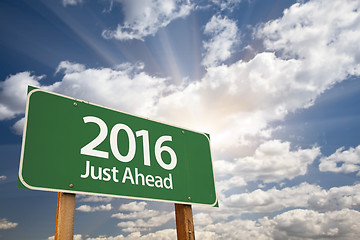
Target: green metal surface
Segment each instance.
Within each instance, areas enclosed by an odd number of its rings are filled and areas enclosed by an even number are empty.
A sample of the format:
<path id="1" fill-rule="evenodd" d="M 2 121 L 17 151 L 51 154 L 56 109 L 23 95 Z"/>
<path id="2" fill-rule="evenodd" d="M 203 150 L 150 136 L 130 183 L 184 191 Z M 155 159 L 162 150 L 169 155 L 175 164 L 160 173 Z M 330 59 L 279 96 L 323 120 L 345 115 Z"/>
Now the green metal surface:
<path id="1" fill-rule="evenodd" d="M 83 193 L 117 197 L 124 197 L 165 201 L 194 204 L 216 205 L 217 201 L 211 156 L 209 139 L 207 135 L 157 122 L 128 114 L 93 104 L 37 89 L 32 89 L 28 95 L 28 99 L 19 174 L 19 179 L 24 186 L 30 189 L 38 190 Z M 114 155 L 110 145 L 110 132 L 116 124 L 124 124 L 130 128 L 135 135 L 136 149 L 133 159 L 128 162 L 121 162 Z M 99 150 L 108 153 L 108 158 L 99 157 L 81 154 L 81 149 L 99 135 L 100 127 L 92 122 L 85 123 L 83 117 L 92 116 L 100 119 L 106 123 L 107 132 L 106 137 L 94 150 Z M 161 146 L 169 147 L 176 153 L 177 163 L 173 169 L 167 170 L 160 166 L 156 159 L 155 150 L 156 141 L 163 136 L 171 136 L 172 140 L 163 142 Z M 117 135 L 117 147 L 120 154 L 124 156 L 129 152 L 129 138 L 124 130 L 120 130 Z M 144 165 L 143 137 L 136 137 L 136 131 L 147 130 L 149 139 L 150 166 Z M 161 152 L 161 158 L 165 164 L 169 164 L 172 159 L 168 151 Z M 86 178 L 87 164 L 94 169 L 92 178 L 90 172 Z M 101 170 L 101 179 L 93 179 L 99 176 L 99 170 Z"/>

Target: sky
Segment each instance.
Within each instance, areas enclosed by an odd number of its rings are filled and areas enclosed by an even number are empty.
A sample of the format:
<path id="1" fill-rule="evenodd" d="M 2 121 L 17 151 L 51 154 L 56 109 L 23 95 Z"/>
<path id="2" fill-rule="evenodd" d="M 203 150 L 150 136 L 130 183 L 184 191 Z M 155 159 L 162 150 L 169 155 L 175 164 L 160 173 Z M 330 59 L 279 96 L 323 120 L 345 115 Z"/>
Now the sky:
<path id="1" fill-rule="evenodd" d="M 1 0 L 0 6 L 0 239 L 54 239 L 57 193 L 17 188 L 18 173 L 28 85 L 152 119 L 210 134 L 213 164 L 219 208 L 192 205 L 196 239 L 355 239 L 360 233 L 360 107 L 360 2 L 356 0 L 278 0 L 270 1 L 250 0 L 200 1 L 161 0 L 17 0 Z M 76 196 L 74 240 L 176 239 L 174 203 L 84 195 Z"/>

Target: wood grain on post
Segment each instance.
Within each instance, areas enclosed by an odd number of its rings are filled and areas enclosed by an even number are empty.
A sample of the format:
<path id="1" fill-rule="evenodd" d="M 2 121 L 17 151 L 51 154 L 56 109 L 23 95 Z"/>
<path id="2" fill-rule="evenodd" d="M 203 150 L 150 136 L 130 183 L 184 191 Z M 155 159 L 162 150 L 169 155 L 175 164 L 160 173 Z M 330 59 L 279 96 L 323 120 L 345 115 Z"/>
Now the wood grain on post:
<path id="1" fill-rule="evenodd" d="M 192 209 L 191 205 L 179 204 L 175 204 L 176 225 L 177 233 L 177 239 L 180 240 L 194 240 L 195 238 L 194 226 L 193 221 Z"/>
<path id="2" fill-rule="evenodd" d="M 57 203 L 56 223 L 55 230 L 55 240 L 73 240 L 74 227 L 74 223 L 75 201 L 75 194 L 58 192 Z"/>

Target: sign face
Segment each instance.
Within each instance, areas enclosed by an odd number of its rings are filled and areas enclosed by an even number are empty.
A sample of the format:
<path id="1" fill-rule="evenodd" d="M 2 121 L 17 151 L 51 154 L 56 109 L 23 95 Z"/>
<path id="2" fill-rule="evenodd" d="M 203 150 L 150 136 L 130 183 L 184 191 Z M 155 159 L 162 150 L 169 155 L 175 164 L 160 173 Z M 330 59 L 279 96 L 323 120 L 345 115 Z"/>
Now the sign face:
<path id="1" fill-rule="evenodd" d="M 217 202 L 209 139 L 207 135 L 185 129 L 164 124 L 61 95 L 48 92 L 38 89 L 33 89 L 28 95 L 25 123 L 19 172 L 19 180 L 28 189 L 62 192 L 93 194 L 114 197 L 122 197 L 166 201 L 189 204 L 202 204 L 215 206 Z"/>

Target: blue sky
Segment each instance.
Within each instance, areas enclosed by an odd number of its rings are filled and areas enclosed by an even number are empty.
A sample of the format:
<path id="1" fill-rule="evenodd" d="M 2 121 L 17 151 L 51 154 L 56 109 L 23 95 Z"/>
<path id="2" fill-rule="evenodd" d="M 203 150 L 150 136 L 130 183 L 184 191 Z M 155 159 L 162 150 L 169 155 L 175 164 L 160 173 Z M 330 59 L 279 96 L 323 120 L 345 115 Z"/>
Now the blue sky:
<path id="1" fill-rule="evenodd" d="M 250 0 L 205 1 L 109 0 L 0 1 L 0 193 L 0 239 L 52 239 L 55 227 L 56 193 L 17 189 L 17 181 L 26 98 L 27 84 L 130 113 L 211 134 L 213 162 L 220 208 L 193 206 L 196 237 L 200 239 L 354 239 L 359 235 L 360 176 L 360 107 L 360 26 L 359 1 L 353 0 L 270 1 Z M 170 203 L 77 195 L 76 203 L 74 239 L 175 239 L 174 205 Z"/>

